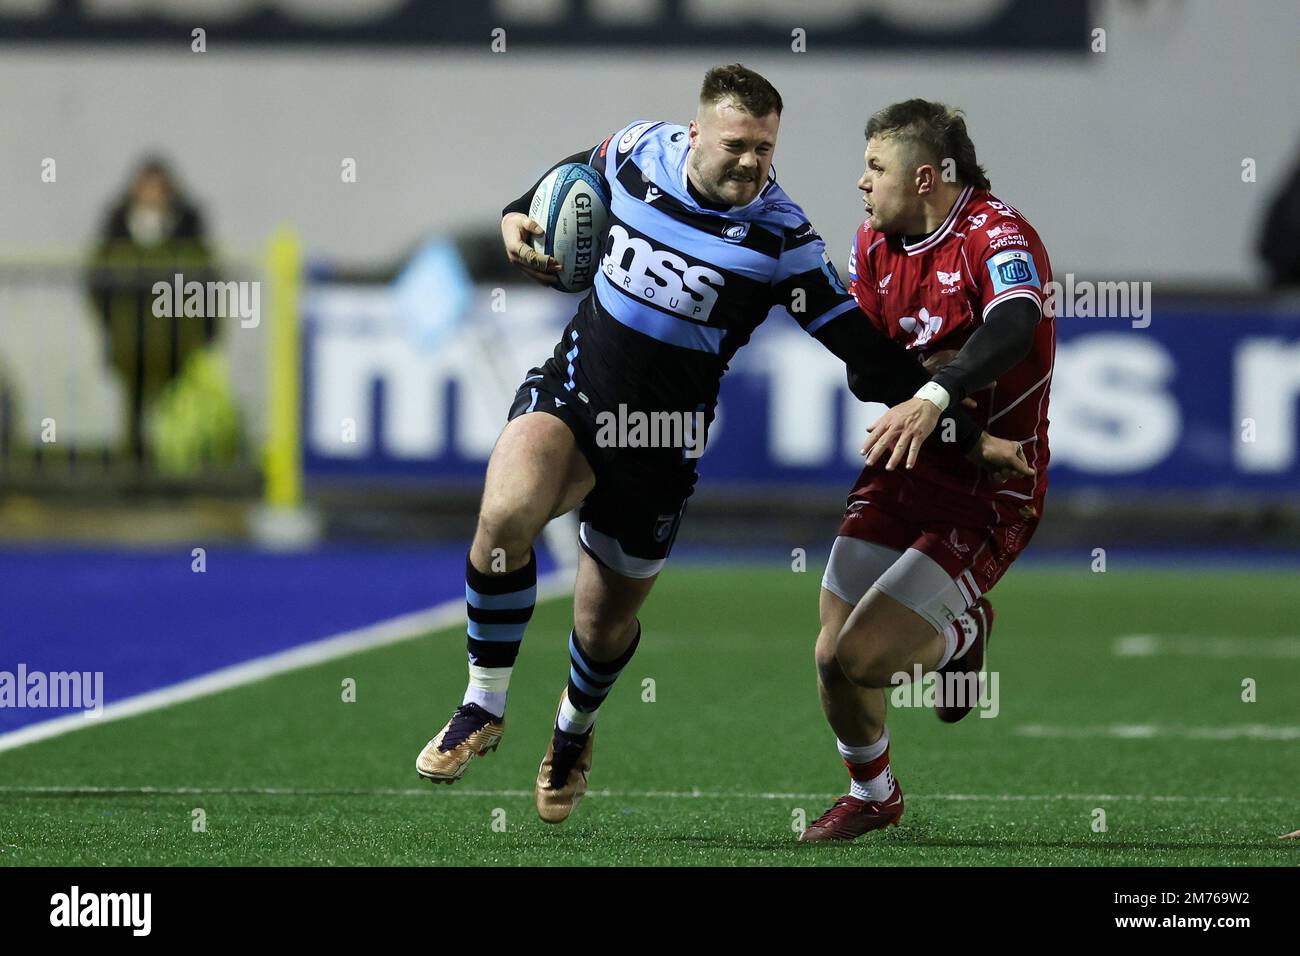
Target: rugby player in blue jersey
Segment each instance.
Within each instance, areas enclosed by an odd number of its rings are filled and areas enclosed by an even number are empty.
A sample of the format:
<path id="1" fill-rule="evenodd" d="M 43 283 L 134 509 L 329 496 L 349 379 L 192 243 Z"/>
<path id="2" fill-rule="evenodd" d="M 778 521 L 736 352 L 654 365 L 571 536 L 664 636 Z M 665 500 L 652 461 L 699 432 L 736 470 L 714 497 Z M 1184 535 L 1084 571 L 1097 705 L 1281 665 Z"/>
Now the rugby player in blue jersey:
<path id="1" fill-rule="evenodd" d="M 711 69 L 705 78 L 695 119 L 686 127 L 663 122 L 636 122 L 563 161 L 593 165 L 610 189 L 610 226 L 594 287 L 583 299 L 550 359 L 525 376 L 490 458 L 475 536 L 466 563 L 469 682 L 460 707 L 416 759 L 419 775 L 439 783 L 458 780 L 471 759 L 496 748 L 502 736 L 509 680 L 536 597 L 535 541 L 548 521 L 579 507 L 581 547 L 569 644 L 571 668 L 535 788 L 538 814 L 549 823 L 565 820 L 586 791 L 596 714 L 642 638 L 637 615 L 667 557 L 696 479 L 696 436 L 681 428 L 682 447 L 634 447 L 609 441 L 597 418 L 613 414 L 673 415 L 708 426 L 728 361 L 776 306 L 848 365 L 853 393 L 866 402 L 903 403 L 931 378 L 916 360 L 866 322 L 826 257 L 823 242 L 798 206 L 781 189 L 771 168 L 782 107 L 780 95 L 762 76 L 737 64 Z M 503 210 L 502 237 L 509 260 L 538 282 L 552 283 L 559 263 L 533 250 L 529 239 L 542 229 L 527 217 L 532 189 Z M 950 412 L 957 446 L 982 466 L 1007 475 L 1029 473 L 1018 444 L 982 433 L 959 408 Z"/>

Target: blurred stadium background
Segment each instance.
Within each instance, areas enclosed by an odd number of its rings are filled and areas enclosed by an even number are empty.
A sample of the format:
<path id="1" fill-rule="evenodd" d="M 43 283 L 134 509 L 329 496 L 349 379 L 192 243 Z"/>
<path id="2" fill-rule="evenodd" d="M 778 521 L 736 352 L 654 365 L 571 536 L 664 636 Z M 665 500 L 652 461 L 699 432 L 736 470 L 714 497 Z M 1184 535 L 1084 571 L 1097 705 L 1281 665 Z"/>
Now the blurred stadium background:
<path id="1" fill-rule="evenodd" d="M 1129 665 L 1105 643 L 1166 625 L 1163 633 L 1273 641 L 1198 658 L 1188 686 L 1232 662 L 1223 694 L 1235 701 L 1241 677 L 1284 677 L 1283 709 L 1226 722 L 1267 726 L 1242 774 L 1295 762 L 1300 541 L 1300 273 L 1296 272 L 1300 65 L 1294 3 L 1144 0 L 937 0 L 780 4 L 708 0 L 510 0 L 461 5 L 402 0 L 118 3 L 105 0 L 0 0 L 0 183 L 0 669 L 103 671 L 109 706 L 218 674 L 210 689 L 243 683 L 269 655 L 289 669 L 296 648 L 455 600 L 484 465 L 517 381 L 551 349 L 577 299 L 519 283 L 500 254 L 498 211 L 554 161 L 641 117 L 687 121 L 705 68 L 736 59 L 770 77 L 787 102 L 775 169 L 825 237 L 840 270 L 858 217 L 863 123 L 880 106 L 917 95 L 962 106 L 994 187 L 1038 227 L 1061 280 L 1151 284 L 1146 316 L 1061 317 L 1051 407 L 1053 456 L 1046 518 L 1021 566 L 1016 600 L 1057 602 L 1025 613 L 1048 648 L 1047 627 L 1086 635 L 1089 619 L 1105 619 L 1098 681 Z M 661 614 L 684 581 L 738 582 L 737 567 L 788 573 L 794 548 L 808 554 L 788 632 L 769 635 L 808 663 L 797 688 L 806 738 L 821 742 L 811 670 L 818 581 L 872 411 L 851 399 L 840 366 L 795 327 L 770 322 L 740 354 L 724 382 L 718 421 L 667 579 Z M 80 716 L 0 708 L 0 822 L 11 846 L 28 845 L 24 813 L 42 813 L 39 789 L 97 784 L 75 768 L 109 738 L 128 747 L 131 722 L 50 740 Z M 174 320 L 153 315 L 153 282 L 174 276 L 256 284 L 258 308 Z M 447 642 L 417 657 L 445 698 L 464 675 L 453 610 L 363 632 L 357 647 L 450 625 Z M 393 703 L 400 779 L 447 702 L 419 695 Z M 1098 548 L 1133 590 L 1107 608 L 1061 584 L 1095 574 Z M 189 780 L 143 751 L 100 768 L 127 787 Z M 1090 726 L 1132 719 L 1098 687 Z M 28 861 L 98 859 L 90 849 L 45 847 Z M 682 600 L 746 602 L 746 593 L 687 589 Z M 552 534 L 548 568 L 571 559 L 570 534 Z M 829 750 L 815 786 L 833 797 L 835 763 Z M 277 785 L 273 760 L 258 779 L 222 780 L 246 788 Z M 1143 609 L 1143 627 L 1115 619 L 1124 604 Z M 1214 606 L 1217 624 L 1200 628 L 1196 599 Z M 1261 799 L 1295 791 L 1279 771 Z M 1015 603 L 999 619 L 1015 628 Z"/>

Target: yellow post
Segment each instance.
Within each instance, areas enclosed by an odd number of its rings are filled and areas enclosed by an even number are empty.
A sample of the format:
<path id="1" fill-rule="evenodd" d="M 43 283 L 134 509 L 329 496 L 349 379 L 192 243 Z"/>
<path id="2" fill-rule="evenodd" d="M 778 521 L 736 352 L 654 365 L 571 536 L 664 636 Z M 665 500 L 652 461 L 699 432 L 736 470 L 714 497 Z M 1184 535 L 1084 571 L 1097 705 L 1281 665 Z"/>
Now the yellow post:
<path id="1" fill-rule="evenodd" d="M 289 226 L 281 226 L 272 237 L 267 248 L 266 272 L 271 286 L 267 372 L 268 422 L 264 472 L 266 504 L 278 508 L 296 508 L 302 501 L 302 466 L 300 424 L 300 361 L 299 296 L 301 281 L 301 245 L 297 233 Z"/>

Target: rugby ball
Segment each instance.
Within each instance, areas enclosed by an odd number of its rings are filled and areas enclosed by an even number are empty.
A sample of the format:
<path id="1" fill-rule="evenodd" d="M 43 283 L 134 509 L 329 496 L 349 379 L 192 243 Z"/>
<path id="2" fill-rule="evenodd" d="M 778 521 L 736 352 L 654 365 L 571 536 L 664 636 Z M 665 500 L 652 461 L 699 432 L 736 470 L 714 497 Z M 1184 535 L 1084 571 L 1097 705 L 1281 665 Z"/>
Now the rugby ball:
<path id="1" fill-rule="evenodd" d="M 562 264 L 555 287 L 566 292 L 581 292 L 591 287 L 598 268 L 609 220 L 609 194 L 607 185 L 597 170 L 586 164 L 570 163 L 559 166 L 544 178 L 535 191 L 529 208 L 529 217 L 544 229 L 544 234 L 533 236 L 532 245 L 537 252 L 556 258 Z"/>

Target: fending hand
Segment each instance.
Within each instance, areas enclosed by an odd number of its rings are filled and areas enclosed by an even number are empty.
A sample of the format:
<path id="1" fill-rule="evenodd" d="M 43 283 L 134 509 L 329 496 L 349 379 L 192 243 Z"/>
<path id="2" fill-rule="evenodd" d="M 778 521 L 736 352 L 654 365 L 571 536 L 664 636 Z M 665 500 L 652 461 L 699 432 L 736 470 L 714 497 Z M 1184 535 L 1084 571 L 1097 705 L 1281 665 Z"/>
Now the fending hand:
<path id="1" fill-rule="evenodd" d="M 865 456 L 867 465 L 873 465 L 884 456 L 885 452 L 892 449 L 892 453 L 885 465 L 886 470 L 892 471 L 905 460 L 905 467 L 910 469 L 914 466 L 924 442 L 933 430 L 941 415 L 940 409 L 931 401 L 914 397 L 889 409 L 874 423 L 868 428 L 868 439 L 861 452 Z"/>

